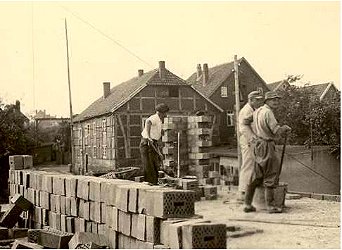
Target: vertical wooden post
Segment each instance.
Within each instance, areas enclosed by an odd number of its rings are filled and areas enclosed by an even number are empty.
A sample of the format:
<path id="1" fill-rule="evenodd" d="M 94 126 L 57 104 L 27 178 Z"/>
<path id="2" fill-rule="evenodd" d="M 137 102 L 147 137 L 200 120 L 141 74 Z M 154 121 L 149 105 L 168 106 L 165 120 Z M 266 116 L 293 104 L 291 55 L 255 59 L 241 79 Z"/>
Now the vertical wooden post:
<path id="1" fill-rule="evenodd" d="M 234 55 L 234 68 L 235 86 L 235 104 L 236 114 L 235 118 L 236 126 L 237 146 L 238 158 L 238 167 L 240 170 L 241 162 L 241 153 L 239 137 L 239 130 L 238 117 L 240 109 L 240 96 L 239 85 L 239 81 L 238 74 L 239 76 L 238 69 L 238 64 L 237 55 Z"/>
<path id="2" fill-rule="evenodd" d="M 71 90 L 70 75 L 69 56 L 68 41 L 67 22 L 65 17 L 65 24 L 66 42 L 67 61 L 68 85 L 69 91 L 69 96 L 70 114 L 70 126 L 71 132 L 70 130 L 71 152 L 71 156 L 72 172 L 76 171 L 75 170 L 74 165 L 75 167 L 74 150 L 73 129 L 73 116 L 72 107 Z"/>
<path id="3" fill-rule="evenodd" d="M 180 178 L 180 133 L 178 130 L 177 135 L 177 178 Z"/>

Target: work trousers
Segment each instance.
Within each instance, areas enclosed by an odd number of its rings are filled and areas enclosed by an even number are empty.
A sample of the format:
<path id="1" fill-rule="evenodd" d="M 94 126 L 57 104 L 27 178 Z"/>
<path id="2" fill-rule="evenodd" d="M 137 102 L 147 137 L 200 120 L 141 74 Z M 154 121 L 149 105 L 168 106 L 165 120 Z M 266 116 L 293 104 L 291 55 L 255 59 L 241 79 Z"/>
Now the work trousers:
<path id="1" fill-rule="evenodd" d="M 256 158 L 254 169 L 249 185 L 247 186 L 247 190 L 245 198 L 245 202 L 247 205 L 251 205 L 254 195 L 256 187 L 262 184 L 265 186 L 265 195 L 267 206 L 273 206 L 274 196 L 274 190 L 278 185 L 279 181 L 280 169 L 280 162 L 276 154 L 275 149 L 275 145 L 274 141 L 267 141 L 263 140 L 258 144 L 253 146 L 254 154 Z M 262 155 L 255 155 L 259 153 L 257 152 L 262 152 Z"/>
<path id="2" fill-rule="evenodd" d="M 161 162 L 160 161 L 159 155 L 155 151 L 149 144 L 148 139 L 146 139 L 142 138 L 142 139 L 139 146 L 141 155 L 143 171 L 144 171 L 144 180 L 154 185 L 158 185 L 158 173 L 159 167 Z"/>
<path id="3" fill-rule="evenodd" d="M 245 192 L 250 181 L 254 170 L 254 158 L 252 149 L 250 145 L 246 144 L 241 144 L 240 147 L 241 148 L 242 162 L 241 167 L 239 173 L 239 183 L 238 190 L 241 192 Z"/>

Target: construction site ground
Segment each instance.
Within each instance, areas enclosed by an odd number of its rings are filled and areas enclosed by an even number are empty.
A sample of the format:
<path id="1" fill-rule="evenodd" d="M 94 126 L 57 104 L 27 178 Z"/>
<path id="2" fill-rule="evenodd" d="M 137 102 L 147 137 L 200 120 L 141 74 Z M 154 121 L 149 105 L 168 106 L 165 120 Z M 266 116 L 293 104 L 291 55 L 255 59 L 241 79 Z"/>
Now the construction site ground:
<path id="1" fill-rule="evenodd" d="M 253 213 L 245 213 L 242 211 L 243 205 L 237 201 L 237 194 L 236 189 L 218 186 L 218 198 L 213 200 L 202 200 L 195 203 L 195 213 L 213 222 L 225 223 L 228 227 L 227 236 L 227 247 L 230 249 L 262 249 L 266 248 L 287 249 L 302 249 L 306 248 L 315 249 L 341 249 L 340 241 L 341 237 L 340 232 L 340 202 L 320 200 L 309 198 L 290 199 L 285 201 L 285 208 L 282 214 L 269 214 L 264 210 L 259 210 Z M 41 166 L 36 169 L 47 171 L 54 171 L 64 173 L 68 172 L 67 166 L 58 166 Z"/>

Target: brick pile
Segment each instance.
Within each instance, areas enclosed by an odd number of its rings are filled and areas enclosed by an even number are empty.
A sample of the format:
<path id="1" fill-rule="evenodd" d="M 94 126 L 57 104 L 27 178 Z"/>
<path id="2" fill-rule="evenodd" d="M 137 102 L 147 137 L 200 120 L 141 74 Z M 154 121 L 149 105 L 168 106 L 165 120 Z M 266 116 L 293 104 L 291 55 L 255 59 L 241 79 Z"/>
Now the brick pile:
<path id="1" fill-rule="evenodd" d="M 175 176 L 177 175 L 178 157 L 178 147 L 179 151 L 180 160 L 179 164 L 180 164 L 181 175 L 186 174 L 188 167 L 188 156 L 187 133 L 187 116 L 178 116 L 176 117 L 168 117 L 164 118 L 163 129 L 163 134 L 162 138 L 163 146 L 162 153 L 164 154 L 165 158 L 163 162 L 163 165 L 167 173 L 171 173 Z M 179 147 L 178 146 L 178 133 L 180 133 Z"/>
<path id="2" fill-rule="evenodd" d="M 220 248 L 226 246 L 226 229 L 224 224 L 216 224 L 208 222 L 203 223 L 197 221 L 193 218 L 195 214 L 195 192 L 188 190 L 179 190 L 171 188 L 149 185 L 121 179 L 106 179 L 97 177 L 68 175 L 28 170 L 9 170 L 9 187 L 11 199 L 19 193 L 34 205 L 30 208 L 29 224 L 36 229 L 42 229 L 44 235 L 54 234 L 55 239 L 67 238 L 78 232 L 86 232 L 104 235 L 110 248 L 142 248 L 146 249 L 157 248 L 169 248 L 175 246 L 170 241 L 162 239 L 161 235 L 167 235 L 167 231 L 174 232 L 168 225 L 170 221 L 178 220 L 184 224 L 177 224 L 179 234 L 171 241 L 178 241 L 181 247 Z M 51 244 L 66 244 L 65 241 L 47 241 L 48 235 L 43 239 L 39 238 L 37 243 Z M 98 243 L 85 242 L 81 247 L 86 248 Z M 37 232 L 32 230 L 30 239 L 37 238 Z M 46 231 L 47 226 L 50 231 Z M 175 227 L 174 223 L 170 223 Z"/>

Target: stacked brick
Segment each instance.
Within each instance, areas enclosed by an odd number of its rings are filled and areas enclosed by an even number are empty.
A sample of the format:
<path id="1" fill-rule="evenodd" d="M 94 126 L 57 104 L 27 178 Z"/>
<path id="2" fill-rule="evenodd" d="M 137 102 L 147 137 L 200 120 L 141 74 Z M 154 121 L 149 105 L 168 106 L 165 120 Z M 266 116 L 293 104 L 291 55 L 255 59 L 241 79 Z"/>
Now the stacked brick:
<path id="1" fill-rule="evenodd" d="M 212 145 L 212 139 L 211 128 L 212 126 L 210 117 L 206 116 L 189 116 L 188 119 L 188 128 L 187 135 L 188 133 L 189 157 L 190 164 L 189 169 L 189 174 L 197 176 L 201 185 L 210 184 L 209 182 L 210 158 L 210 154 L 209 150 Z"/>
<path id="2" fill-rule="evenodd" d="M 178 152 L 180 161 L 179 162 L 181 174 L 182 175 L 186 174 L 188 167 L 188 156 L 187 133 L 187 116 L 174 116 L 172 117 L 168 117 L 164 118 L 162 142 L 163 142 L 163 153 L 165 157 L 163 163 L 164 169 L 165 167 L 166 172 L 171 172 L 175 175 L 177 175 L 178 159 Z M 178 133 L 180 133 L 179 144 L 179 148 L 178 145 Z"/>
<path id="3" fill-rule="evenodd" d="M 180 190 L 164 187 L 152 186 L 127 180 L 113 179 L 107 179 L 96 177 L 66 175 L 41 171 L 19 170 L 10 170 L 9 175 L 10 199 L 19 193 L 33 204 L 29 218 L 34 228 L 40 229 L 47 225 L 52 230 L 59 230 L 64 238 L 77 232 L 87 232 L 105 235 L 109 248 L 142 248 L 146 249 L 155 248 L 169 248 L 173 246 L 167 241 L 161 240 L 161 235 L 171 228 L 165 224 L 176 219 L 183 221 L 188 221 L 186 225 L 181 225 L 182 234 L 178 235 L 178 240 L 184 243 L 184 247 L 190 248 L 194 247 L 207 248 L 208 239 L 213 242 L 208 247 L 219 248 L 226 244 L 226 239 L 219 236 L 226 233 L 224 225 L 207 222 L 202 224 L 193 219 L 194 213 L 195 192 L 188 190 Z M 220 226 L 221 230 L 212 229 Z M 202 228 L 197 231 L 197 227 Z"/>

